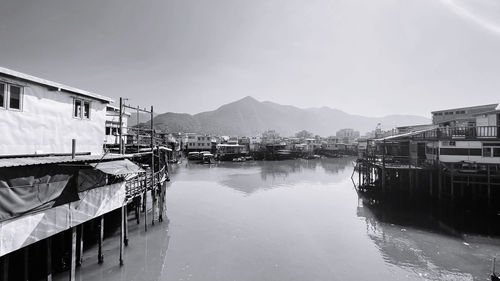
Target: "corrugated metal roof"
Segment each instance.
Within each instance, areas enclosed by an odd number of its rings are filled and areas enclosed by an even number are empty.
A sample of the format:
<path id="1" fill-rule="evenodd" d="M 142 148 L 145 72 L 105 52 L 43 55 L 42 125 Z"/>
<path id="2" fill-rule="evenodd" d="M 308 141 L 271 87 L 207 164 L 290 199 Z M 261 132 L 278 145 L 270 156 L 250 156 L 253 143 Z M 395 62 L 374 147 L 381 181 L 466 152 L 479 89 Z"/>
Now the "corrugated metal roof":
<path id="1" fill-rule="evenodd" d="M 431 129 L 428 129 L 416 131 L 409 132 L 395 135 L 385 137 L 377 139 L 375 139 L 373 140 L 377 142 L 380 141 L 389 140 L 402 138 L 409 137 L 420 134 L 421 133 L 434 130 L 434 128 L 429 128 Z"/>
<path id="2" fill-rule="evenodd" d="M 73 93 L 84 96 L 93 98 L 111 103 L 115 101 L 108 97 L 104 96 L 94 93 L 79 89 L 69 86 L 37 77 L 6 68 L 0 66 L 0 73 L 40 84 L 56 88 L 59 90 Z"/>
<path id="3" fill-rule="evenodd" d="M 76 156 L 73 160 L 71 156 L 55 156 L 33 157 L 7 158 L 0 159 L 0 168 L 15 167 L 35 165 L 53 164 L 66 163 L 91 162 L 105 161 L 109 160 L 120 159 L 125 159 L 131 155 L 106 154 L 105 156 L 101 155 L 94 155 Z"/>

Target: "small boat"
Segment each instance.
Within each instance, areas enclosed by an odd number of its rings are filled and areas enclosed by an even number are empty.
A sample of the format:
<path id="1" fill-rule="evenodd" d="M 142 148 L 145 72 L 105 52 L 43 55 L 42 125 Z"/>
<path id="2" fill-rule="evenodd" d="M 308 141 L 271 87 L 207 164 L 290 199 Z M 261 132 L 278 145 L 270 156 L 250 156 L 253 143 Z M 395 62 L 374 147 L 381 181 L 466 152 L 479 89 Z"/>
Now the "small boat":
<path id="1" fill-rule="evenodd" d="M 201 160 L 203 155 L 198 152 L 189 152 L 187 157 L 189 161 L 190 160 Z"/>
<path id="2" fill-rule="evenodd" d="M 237 158 L 233 158 L 232 161 L 235 162 L 245 162 L 246 161 L 245 157 L 239 157 Z"/>
<path id="3" fill-rule="evenodd" d="M 215 164 L 215 160 L 214 155 L 209 153 L 207 153 L 203 154 L 203 156 L 202 163 L 205 164 Z"/>

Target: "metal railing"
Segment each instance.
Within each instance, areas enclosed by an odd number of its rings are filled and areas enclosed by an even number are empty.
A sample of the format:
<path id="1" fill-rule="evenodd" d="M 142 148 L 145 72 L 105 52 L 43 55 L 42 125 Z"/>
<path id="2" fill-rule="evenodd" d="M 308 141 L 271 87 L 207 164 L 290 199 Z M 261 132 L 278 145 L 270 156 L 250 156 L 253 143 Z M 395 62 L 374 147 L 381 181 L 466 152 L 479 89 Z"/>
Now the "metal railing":
<path id="1" fill-rule="evenodd" d="M 500 126 L 477 126 L 473 127 L 450 127 L 438 128 L 423 132 L 417 134 L 412 137 L 413 139 L 446 140 L 459 140 L 466 139 L 464 140 L 479 139 L 500 139 Z"/>
<path id="2" fill-rule="evenodd" d="M 154 187 L 152 182 L 154 178 L 154 183 L 160 183 L 165 173 L 165 166 L 161 170 L 156 172 L 152 176 L 151 171 L 147 171 L 138 175 L 138 176 L 126 181 L 126 197 L 131 198 L 144 193 L 147 190 L 152 190 Z"/>

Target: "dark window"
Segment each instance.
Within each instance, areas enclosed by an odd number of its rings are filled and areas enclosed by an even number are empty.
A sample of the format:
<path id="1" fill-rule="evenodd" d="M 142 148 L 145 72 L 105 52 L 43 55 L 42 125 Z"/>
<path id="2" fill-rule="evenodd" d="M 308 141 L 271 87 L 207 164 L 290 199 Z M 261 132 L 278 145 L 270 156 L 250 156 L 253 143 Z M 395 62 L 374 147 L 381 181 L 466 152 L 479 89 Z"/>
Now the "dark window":
<path id="1" fill-rule="evenodd" d="M 110 127 L 106 127 L 106 135 L 111 135 L 111 128 Z"/>
<path id="2" fill-rule="evenodd" d="M 496 157 L 500 157 L 500 148 L 493 148 L 493 156 Z"/>
<path id="3" fill-rule="evenodd" d="M 11 109 L 15 109 L 20 110 L 21 108 L 21 88 L 17 86 L 10 85 L 9 88 L 9 108 Z"/>
<path id="4" fill-rule="evenodd" d="M 5 106 L 5 90 L 6 86 L 7 85 L 0 83 L 0 107 L 4 108 Z"/>
<path id="5" fill-rule="evenodd" d="M 483 147 L 482 154 L 483 152 L 482 156 L 485 157 L 491 157 L 491 147 Z"/>
<path id="6" fill-rule="evenodd" d="M 480 149 L 476 149 L 458 148 L 441 148 L 440 151 L 440 155 L 459 155 L 468 156 L 466 155 L 475 156 L 481 156 L 482 154 L 482 150 Z"/>
<path id="7" fill-rule="evenodd" d="M 83 113 L 83 118 L 90 119 L 90 103 L 88 102 L 84 102 Z"/>
<path id="8" fill-rule="evenodd" d="M 79 118 L 81 118 L 82 105 L 81 100 L 75 99 L 74 102 L 74 115 L 72 116 Z"/>

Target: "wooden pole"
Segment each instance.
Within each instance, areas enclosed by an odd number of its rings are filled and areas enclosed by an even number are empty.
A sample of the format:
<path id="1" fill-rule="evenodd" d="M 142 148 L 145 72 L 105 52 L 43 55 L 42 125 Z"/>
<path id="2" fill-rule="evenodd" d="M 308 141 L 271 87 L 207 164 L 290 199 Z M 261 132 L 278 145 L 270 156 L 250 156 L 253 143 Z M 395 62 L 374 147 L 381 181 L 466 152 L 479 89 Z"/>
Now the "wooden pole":
<path id="1" fill-rule="evenodd" d="M 2 270 L 3 268 L 2 275 L 2 280 L 4 281 L 8 281 L 9 279 L 9 255 L 5 255 L 2 259 Z"/>
<path id="2" fill-rule="evenodd" d="M 490 165 L 487 165 L 487 185 L 488 183 L 487 189 L 488 205 L 488 209 L 491 209 L 492 207 L 491 189 L 491 178 L 490 169 Z"/>
<path id="3" fill-rule="evenodd" d="M 451 198 L 453 202 L 454 198 L 454 166 L 452 163 L 451 168 L 451 179 L 450 177 L 451 183 Z"/>
<path id="4" fill-rule="evenodd" d="M 79 249 L 77 263 L 78 266 L 81 266 L 83 261 L 83 248 L 84 244 L 83 233 L 84 229 L 83 224 L 81 224 L 78 226 L 79 234 L 79 241 L 78 246 L 79 244 Z"/>
<path id="5" fill-rule="evenodd" d="M 71 230 L 71 237 L 72 235 L 71 244 L 71 256 L 70 271 L 69 280 L 71 281 L 75 281 L 76 279 L 75 274 L 76 274 L 75 270 L 76 264 L 76 242 L 77 234 L 76 227 L 72 227 Z"/>
<path id="6" fill-rule="evenodd" d="M 126 203 L 123 208 L 124 208 L 124 226 L 125 230 L 124 235 L 124 242 L 125 246 L 128 246 L 128 207 Z"/>
<path id="7" fill-rule="evenodd" d="M 29 248 L 27 245 L 24 249 L 23 258 L 23 272 L 24 270 L 23 277 L 24 279 L 22 280 L 28 281 L 29 279 Z"/>
<path id="8" fill-rule="evenodd" d="M 386 187 L 386 180 L 385 161 L 386 145 L 386 141 L 384 138 L 383 142 L 383 146 L 382 163 L 382 189 L 383 193 L 385 193 Z"/>
<path id="9" fill-rule="evenodd" d="M 52 246 L 51 239 L 53 238 L 49 237 L 48 237 L 45 244 L 46 246 L 46 265 L 45 263 L 46 269 L 46 281 L 52 281 L 52 257 L 51 244 Z"/>
<path id="10" fill-rule="evenodd" d="M 144 216 L 145 226 L 145 231 L 147 231 L 147 204 L 146 206 L 147 200 L 147 171 L 145 174 L 145 178 L 144 183 L 145 189 L 143 197 Z"/>
<path id="11" fill-rule="evenodd" d="M 119 263 L 121 267 L 124 263 L 123 260 L 124 242 L 124 220 L 125 216 L 124 211 L 124 206 L 122 206 L 121 209 L 121 217 L 120 234 L 120 238 L 119 257 Z"/>
<path id="12" fill-rule="evenodd" d="M 122 97 L 120 97 L 119 102 L 119 153 L 122 154 L 123 154 L 123 139 L 122 141 L 123 134 L 122 129 L 123 131 L 123 101 Z"/>
<path id="13" fill-rule="evenodd" d="M 103 244 L 104 232 L 104 216 L 102 215 L 101 214 L 99 226 L 98 243 L 98 263 L 101 264 L 103 263 L 103 258 L 104 258 L 103 254 L 103 250 L 102 248 Z"/>

